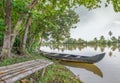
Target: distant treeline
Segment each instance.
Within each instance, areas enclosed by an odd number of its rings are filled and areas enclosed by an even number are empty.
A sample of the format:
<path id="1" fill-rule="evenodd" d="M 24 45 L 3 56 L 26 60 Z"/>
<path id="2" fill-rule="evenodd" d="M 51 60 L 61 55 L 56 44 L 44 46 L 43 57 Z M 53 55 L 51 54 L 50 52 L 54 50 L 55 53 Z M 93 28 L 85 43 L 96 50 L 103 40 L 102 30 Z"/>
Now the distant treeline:
<path id="1" fill-rule="evenodd" d="M 85 44 L 107 44 L 120 43 L 120 36 L 117 37 L 112 35 L 113 34 L 110 30 L 108 33 L 109 37 L 110 38 L 106 39 L 105 38 L 103 35 L 98 38 L 96 37 L 90 41 L 88 41 L 81 39 L 82 38 L 76 39 L 70 38 L 63 42 L 66 44 L 72 44 L 76 43 Z"/>

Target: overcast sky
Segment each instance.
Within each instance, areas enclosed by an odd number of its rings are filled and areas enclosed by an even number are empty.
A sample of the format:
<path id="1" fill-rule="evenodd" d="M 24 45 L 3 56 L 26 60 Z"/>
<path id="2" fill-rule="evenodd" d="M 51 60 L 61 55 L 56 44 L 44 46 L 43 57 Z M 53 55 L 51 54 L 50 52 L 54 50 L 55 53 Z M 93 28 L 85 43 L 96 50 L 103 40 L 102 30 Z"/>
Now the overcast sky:
<path id="1" fill-rule="evenodd" d="M 73 38 L 77 38 L 75 39 L 81 38 L 86 40 L 90 40 L 94 38 L 94 37 L 98 37 L 98 38 L 102 35 L 104 35 L 106 39 L 107 37 L 108 39 L 108 32 L 111 30 L 112 31 L 114 36 L 120 36 L 120 13 L 115 13 L 112 7 L 113 6 L 109 6 L 106 8 L 104 7 L 96 9 L 89 11 L 84 7 L 80 7 L 75 10 L 77 14 L 78 14 L 80 18 L 80 22 L 76 24 L 77 28 L 75 29 L 71 29 L 71 37 Z"/>

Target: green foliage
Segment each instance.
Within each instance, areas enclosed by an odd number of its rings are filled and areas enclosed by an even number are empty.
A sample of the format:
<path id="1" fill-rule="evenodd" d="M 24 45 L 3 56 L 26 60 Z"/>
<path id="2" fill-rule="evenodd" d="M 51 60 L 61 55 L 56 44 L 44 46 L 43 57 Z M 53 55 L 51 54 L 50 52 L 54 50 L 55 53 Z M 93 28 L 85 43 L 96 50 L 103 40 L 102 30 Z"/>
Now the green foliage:
<path id="1" fill-rule="evenodd" d="M 27 53 L 27 55 L 18 56 L 20 55 L 13 55 L 13 57 L 7 58 L 3 60 L 0 62 L 0 66 L 5 66 L 17 63 L 26 61 L 40 58 L 43 59 L 43 58 L 46 59 L 43 57 L 38 53 L 33 53 L 33 52 L 29 54 L 29 57 Z"/>
<path id="2" fill-rule="evenodd" d="M 0 18 L 0 32 L 3 32 L 5 30 L 5 26 L 4 19 Z"/>
<path id="3" fill-rule="evenodd" d="M 83 5 L 89 9 L 93 9 L 98 7 L 102 7 L 99 5 L 101 4 L 101 0 L 78 0 L 78 4 Z"/>
<path id="4" fill-rule="evenodd" d="M 11 1 L 12 3 L 13 10 L 19 13 L 22 13 L 28 11 L 26 7 L 27 6 L 30 1 L 31 3 L 31 0 L 13 0 Z"/>
<path id="5" fill-rule="evenodd" d="M 65 83 L 82 83 L 80 80 L 75 78 L 72 72 L 67 69 L 63 66 L 58 64 L 52 64 L 52 65 L 46 68 L 46 71 L 44 76 L 42 78 L 41 75 L 42 71 L 41 70 L 37 72 L 39 73 L 35 73 L 30 76 L 29 76 L 24 79 L 27 79 L 28 81 L 28 83 L 30 83 L 30 80 L 29 79 L 32 77 L 37 83 L 56 83 L 60 82 Z M 10 58 L 8 58 L 4 59 L 1 63 L 0 61 L 0 66 L 5 66 L 21 62 L 24 62 L 29 60 L 38 59 L 44 58 L 44 59 L 46 58 L 42 57 L 39 53 L 31 53 L 30 55 L 32 56 L 17 56 Z M 19 81 L 18 81 L 14 83 L 19 83 Z"/>
<path id="6" fill-rule="evenodd" d="M 23 33 L 22 34 L 18 34 L 18 36 L 15 41 L 15 46 L 18 46 L 18 41 L 20 46 L 21 41 L 23 38 L 25 23 L 28 16 L 28 14 L 30 14 L 32 18 L 32 22 L 30 27 L 29 30 L 27 41 L 27 47 L 29 48 L 33 47 L 35 48 L 39 46 L 41 40 L 44 41 L 46 41 L 54 43 L 63 43 L 63 41 L 70 37 L 70 33 L 69 32 L 71 28 L 75 28 L 72 26 L 79 21 L 78 16 L 71 8 L 75 6 L 83 6 L 90 10 L 92 9 L 99 8 L 101 5 L 101 1 L 103 0 L 58 0 L 38 0 L 38 3 L 31 9 L 28 8 L 28 4 L 29 6 L 33 0 L 11 0 L 12 6 L 11 14 L 12 20 L 12 33 L 14 30 L 15 25 L 16 27 L 16 23 L 17 23 L 20 16 L 23 15 L 23 23 L 18 26 L 18 28 L 17 28 L 19 33 Z M 0 37 L 2 41 L 3 39 L 3 30 L 4 32 L 7 28 L 6 29 L 4 21 L 5 9 L 5 1 L 3 0 L 0 3 L 0 11 L 3 11 L 1 12 L 0 13 L 0 31 L 2 35 Z M 107 5 L 111 3 L 112 3 L 115 11 L 118 12 L 120 11 L 120 0 L 106 0 L 106 2 L 105 4 Z M 85 41 L 79 40 L 79 42 L 83 42 Z"/>
<path id="7" fill-rule="evenodd" d="M 106 0 L 107 4 L 113 3 L 112 4 L 115 12 L 120 12 L 120 0 Z"/>
<path id="8" fill-rule="evenodd" d="M 79 39 L 69 38 L 63 42 L 66 44 L 81 44 L 86 43 L 86 41 L 80 38 Z"/>
<path id="9" fill-rule="evenodd" d="M 78 16 L 74 11 L 70 10 L 66 10 L 63 15 L 63 13 L 61 13 L 57 14 L 59 13 L 57 13 L 53 15 L 49 16 L 50 15 L 46 16 L 37 18 L 34 18 L 34 22 L 33 20 L 30 30 L 29 31 L 30 36 L 29 34 L 28 37 L 29 35 L 28 40 L 29 40 L 28 43 L 29 44 L 33 43 L 35 45 L 33 45 L 34 47 L 39 46 L 39 42 L 41 38 L 45 41 L 50 42 L 62 42 L 64 39 L 69 37 L 70 35 L 69 31 L 71 27 L 72 29 L 73 27 L 71 26 L 79 21 Z M 31 42 L 32 41 L 34 42 Z"/>
<path id="10" fill-rule="evenodd" d="M 0 32 L 0 48 L 3 44 L 4 36 L 3 32 Z"/>
<path id="11" fill-rule="evenodd" d="M 4 15 L 4 4 L 3 0 L 1 1 L 0 2 L 0 12 L 1 10 L 0 15 L 0 33 L 4 31 L 6 28 L 5 28 Z"/>
<path id="12" fill-rule="evenodd" d="M 75 77 L 72 73 L 72 72 L 68 70 L 68 69 L 63 66 L 59 64 L 53 64 L 49 66 L 46 68 L 46 71 L 43 77 L 41 75 L 42 71 L 41 70 L 36 73 L 32 74 L 33 75 L 26 77 L 28 78 L 24 78 L 27 80 L 28 83 L 32 82 L 28 79 L 31 78 L 33 78 L 35 82 L 40 83 L 82 83 L 79 79 L 75 78 Z M 20 82 L 15 82 L 18 83 Z"/>
<path id="13" fill-rule="evenodd" d="M 53 83 L 83 83 L 79 81 L 80 80 L 75 79 L 73 75 L 72 75 L 70 71 L 61 65 L 57 64 L 52 64 L 54 65 L 49 66 L 46 71 L 45 74 L 45 76 L 40 78 L 39 80 L 38 78 L 39 82 L 40 83 L 44 83 L 42 82 L 46 83 L 50 83 L 48 82 Z"/>
<path id="14" fill-rule="evenodd" d="M 112 31 L 109 31 L 108 34 L 110 37 L 109 39 L 104 39 L 106 38 L 102 35 L 98 38 L 96 37 L 93 39 L 89 41 L 86 41 L 80 38 L 78 40 L 73 38 L 69 38 L 63 42 L 66 44 L 77 44 L 77 43 L 86 45 L 87 44 L 91 44 L 102 45 L 106 45 L 119 44 L 120 42 L 120 37 L 119 36 L 117 37 L 111 35 L 113 35 Z"/>
<path id="15" fill-rule="evenodd" d="M 16 37 L 15 42 L 13 46 L 16 47 L 20 47 L 20 38 L 18 37 Z"/>

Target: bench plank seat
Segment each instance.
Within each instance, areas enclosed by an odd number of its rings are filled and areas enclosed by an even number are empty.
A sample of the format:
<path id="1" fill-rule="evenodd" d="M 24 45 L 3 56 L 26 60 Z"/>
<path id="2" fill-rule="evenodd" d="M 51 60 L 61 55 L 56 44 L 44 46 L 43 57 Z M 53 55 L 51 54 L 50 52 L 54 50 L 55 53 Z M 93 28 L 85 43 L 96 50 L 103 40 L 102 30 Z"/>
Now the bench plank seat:
<path id="1" fill-rule="evenodd" d="M 44 68 L 53 63 L 54 62 L 51 62 L 47 60 L 35 59 L 37 60 L 33 60 L 24 62 L 18 63 L 11 65 L 0 67 L 0 83 L 14 83 L 14 82 L 23 78 L 43 68 Z"/>

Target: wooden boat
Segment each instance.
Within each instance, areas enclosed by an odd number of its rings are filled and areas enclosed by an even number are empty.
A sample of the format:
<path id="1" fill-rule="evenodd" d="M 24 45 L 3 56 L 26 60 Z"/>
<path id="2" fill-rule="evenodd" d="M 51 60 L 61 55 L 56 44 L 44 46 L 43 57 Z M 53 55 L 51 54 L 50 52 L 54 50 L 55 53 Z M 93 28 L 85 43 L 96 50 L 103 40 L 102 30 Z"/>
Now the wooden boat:
<path id="1" fill-rule="evenodd" d="M 103 53 L 91 56 L 84 56 L 78 55 L 68 54 L 56 53 L 52 53 L 41 51 L 40 51 L 44 56 L 51 59 L 55 59 L 59 60 L 68 61 L 78 62 L 87 63 L 95 63 L 100 61 L 105 55 L 105 53 Z"/>

